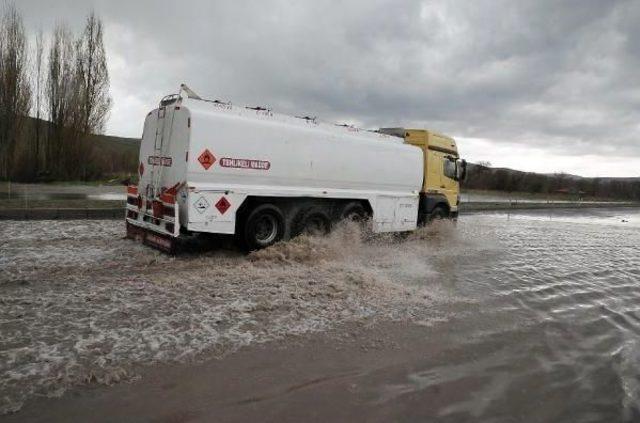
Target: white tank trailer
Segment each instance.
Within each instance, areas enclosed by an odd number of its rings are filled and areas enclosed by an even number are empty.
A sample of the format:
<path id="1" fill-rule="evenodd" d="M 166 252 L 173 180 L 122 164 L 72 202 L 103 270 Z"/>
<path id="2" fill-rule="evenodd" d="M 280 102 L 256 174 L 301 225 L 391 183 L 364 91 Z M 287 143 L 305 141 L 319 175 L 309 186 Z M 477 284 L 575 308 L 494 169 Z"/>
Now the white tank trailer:
<path id="1" fill-rule="evenodd" d="M 250 250 L 262 248 L 305 231 L 325 233 L 340 219 L 370 219 L 373 232 L 398 232 L 415 230 L 419 220 L 419 196 L 423 182 L 423 151 L 398 137 L 352 127 L 319 122 L 315 118 L 285 116 L 264 108 L 237 107 L 227 103 L 202 99 L 183 84 L 178 95 L 166 96 L 157 108 L 147 114 L 140 149 L 139 184 L 127 187 L 126 223 L 128 236 L 168 252 L 174 252 L 176 239 L 183 234 L 206 233 L 235 235 L 243 246 Z"/>

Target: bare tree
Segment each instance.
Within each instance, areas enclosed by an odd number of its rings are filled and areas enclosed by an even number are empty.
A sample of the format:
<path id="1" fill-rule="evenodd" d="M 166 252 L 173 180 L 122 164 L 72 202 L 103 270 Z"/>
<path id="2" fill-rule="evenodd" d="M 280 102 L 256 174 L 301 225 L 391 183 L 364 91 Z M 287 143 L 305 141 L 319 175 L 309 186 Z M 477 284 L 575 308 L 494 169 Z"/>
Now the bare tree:
<path id="1" fill-rule="evenodd" d="M 84 30 L 78 42 L 76 55 L 77 59 L 77 70 L 80 86 L 80 110 L 82 114 L 82 130 L 84 134 L 95 133 L 101 133 L 104 128 L 104 124 L 111 106 L 111 99 L 109 93 L 109 77 L 103 38 L 103 24 L 93 11 L 87 18 Z"/>
<path id="2" fill-rule="evenodd" d="M 60 24 L 56 27 L 49 49 L 49 56 L 46 93 L 49 118 L 53 124 L 48 143 L 48 163 L 53 162 L 55 176 L 63 178 L 80 178 L 85 179 L 89 177 L 88 166 L 92 159 L 92 147 L 89 134 L 102 132 L 111 106 L 111 99 L 109 93 L 109 79 L 103 37 L 103 26 L 101 20 L 92 12 L 88 17 L 82 34 L 75 40 L 65 25 Z"/>
<path id="3" fill-rule="evenodd" d="M 43 159 L 41 152 L 41 123 L 43 104 L 42 106 L 44 72 L 43 67 L 44 39 L 42 29 L 40 29 L 36 35 L 35 54 L 34 84 L 35 86 L 35 115 L 36 119 L 35 128 L 35 145 L 34 158 L 37 169 Z"/>
<path id="4" fill-rule="evenodd" d="M 31 104 L 31 90 L 28 78 L 28 47 L 22 18 L 14 4 L 5 5 L 0 28 L 0 178 L 9 178 L 15 170 L 15 156 L 24 122 L 29 113 Z"/>
<path id="5" fill-rule="evenodd" d="M 73 128 L 77 114 L 74 109 L 77 104 L 77 79 L 75 69 L 75 46 L 70 32 L 65 24 L 58 24 L 54 31 L 52 40 L 49 47 L 47 77 L 45 93 L 47 101 L 47 107 L 48 117 L 51 122 L 50 131 L 47 138 L 47 163 L 51 172 L 57 177 L 67 178 L 73 169 L 66 165 L 74 163 L 68 155 L 70 150 L 66 136 Z"/>

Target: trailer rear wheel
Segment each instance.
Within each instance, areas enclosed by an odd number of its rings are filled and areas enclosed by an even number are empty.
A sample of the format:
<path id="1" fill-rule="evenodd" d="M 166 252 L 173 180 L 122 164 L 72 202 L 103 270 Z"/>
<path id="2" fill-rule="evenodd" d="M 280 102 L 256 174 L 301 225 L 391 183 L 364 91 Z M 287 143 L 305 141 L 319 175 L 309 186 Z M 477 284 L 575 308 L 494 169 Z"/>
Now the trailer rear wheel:
<path id="1" fill-rule="evenodd" d="M 306 234 L 314 236 L 319 236 L 328 234 L 331 229 L 331 219 L 328 212 L 324 208 L 318 207 L 311 207 L 302 213 L 301 217 L 297 223 L 296 234 Z"/>
<path id="2" fill-rule="evenodd" d="M 355 222 L 362 222 L 366 220 L 368 214 L 362 203 L 358 202 L 351 202 L 346 204 L 342 211 L 340 215 L 340 220 Z"/>
<path id="3" fill-rule="evenodd" d="M 283 239 L 285 232 L 285 221 L 283 213 L 277 206 L 270 204 L 264 204 L 257 207 L 251 212 L 246 220 L 243 233 L 244 235 L 244 243 L 248 249 L 255 250 L 267 247 Z"/>

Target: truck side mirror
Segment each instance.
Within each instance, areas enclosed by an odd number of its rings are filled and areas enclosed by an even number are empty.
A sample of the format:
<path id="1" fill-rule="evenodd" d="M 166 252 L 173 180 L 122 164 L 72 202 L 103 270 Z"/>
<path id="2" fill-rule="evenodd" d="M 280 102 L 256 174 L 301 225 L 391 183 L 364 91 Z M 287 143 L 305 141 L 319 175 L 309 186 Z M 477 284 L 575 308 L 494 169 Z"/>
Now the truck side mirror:
<path id="1" fill-rule="evenodd" d="M 457 176 L 458 181 L 462 181 L 465 180 L 467 172 L 467 165 L 466 160 L 462 159 L 463 160 L 458 160 L 456 164 Z"/>

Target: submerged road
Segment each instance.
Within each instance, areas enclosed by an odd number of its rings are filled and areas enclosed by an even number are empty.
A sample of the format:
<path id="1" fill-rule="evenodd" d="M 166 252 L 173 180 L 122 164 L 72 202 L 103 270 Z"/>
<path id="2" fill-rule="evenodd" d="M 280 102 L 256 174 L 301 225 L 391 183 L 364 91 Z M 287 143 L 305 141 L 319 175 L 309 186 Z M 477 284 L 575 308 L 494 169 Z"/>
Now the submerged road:
<path id="1" fill-rule="evenodd" d="M 348 227 L 325 239 L 302 238 L 247 257 L 219 247 L 173 259 L 124 240 L 119 222 L 12 222 L 2 228 L 0 331 L 0 390 L 7 421 L 213 421 L 375 421 L 433 419 L 451 421 L 638 421 L 640 412 L 640 212 L 636 209 L 587 209 L 475 214 L 461 217 L 457 225 L 435 225 L 402 240 L 385 237 L 364 241 Z"/>

